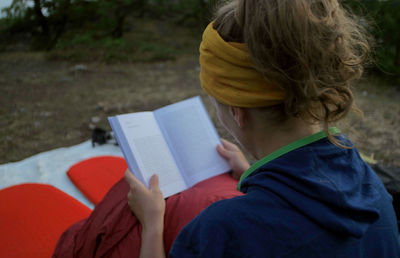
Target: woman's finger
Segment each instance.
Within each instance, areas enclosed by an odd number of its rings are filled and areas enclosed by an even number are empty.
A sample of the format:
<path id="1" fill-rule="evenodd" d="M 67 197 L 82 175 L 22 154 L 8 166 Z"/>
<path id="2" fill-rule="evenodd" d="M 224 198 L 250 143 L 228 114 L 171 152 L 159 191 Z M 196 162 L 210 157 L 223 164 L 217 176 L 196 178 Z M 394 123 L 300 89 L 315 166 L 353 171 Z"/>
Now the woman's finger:
<path id="1" fill-rule="evenodd" d="M 226 159 L 230 159 L 232 156 L 232 152 L 224 148 L 225 147 L 219 144 L 218 146 L 217 144 L 217 151 L 222 157 Z"/>
<path id="2" fill-rule="evenodd" d="M 124 178 L 126 182 L 130 185 L 133 179 L 132 180 L 133 174 L 129 171 L 131 170 L 127 169 L 124 174 Z"/>
<path id="3" fill-rule="evenodd" d="M 143 190 L 143 188 L 147 188 L 129 171 L 131 170 L 127 169 L 124 175 L 124 178 L 129 185 L 131 189 L 136 191 L 139 190 Z"/>
<path id="4" fill-rule="evenodd" d="M 222 138 L 221 137 L 221 141 L 224 147 L 225 148 L 229 150 L 236 150 L 239 148 L 236 145 L 230 142 L 229 141 Z"/>
<path id="5" fill-rule="evenodd" d="M 151 191 L 158 190 L 156 191 L 160 190 L 159 187 L 159 179 L 157 174 L 154 174 L 150 179 L 149 184 L 149 188 Z"/>

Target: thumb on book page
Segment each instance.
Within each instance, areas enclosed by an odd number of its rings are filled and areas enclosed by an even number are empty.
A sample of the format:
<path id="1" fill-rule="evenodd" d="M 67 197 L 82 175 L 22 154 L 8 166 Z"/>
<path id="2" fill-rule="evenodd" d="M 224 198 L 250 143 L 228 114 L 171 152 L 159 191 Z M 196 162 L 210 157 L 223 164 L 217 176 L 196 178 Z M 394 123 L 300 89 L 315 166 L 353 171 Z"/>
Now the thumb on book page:
<path id="1" fill-rule="evenodd" d="M 152 175 L 149 181 L 149 189 L 153 191 L 154 190 L 159 190 L 159 179 L 157 174 L 153 174 L 155 175 Z"/>

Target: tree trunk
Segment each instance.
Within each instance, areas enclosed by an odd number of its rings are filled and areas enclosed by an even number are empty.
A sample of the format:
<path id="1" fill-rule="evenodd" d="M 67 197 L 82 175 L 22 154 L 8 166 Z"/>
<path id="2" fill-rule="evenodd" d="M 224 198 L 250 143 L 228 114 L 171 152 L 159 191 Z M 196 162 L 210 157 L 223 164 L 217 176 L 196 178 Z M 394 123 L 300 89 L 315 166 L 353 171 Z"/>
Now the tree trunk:
<path id="1" fill-rule="evenodd" d="M 71 0 L 64 0 L 60 8 L 60 16 L 59 20 L 55 25 L 55 33 L 53 38 L 51 41 L 51 42 L 47 48 L 47 50 L 51 50 L 55 45 L 60 37 L 64 32 L 68 21 L 68 13 L 70 8 L 71 2 Z"/>
<path id="2" fill-rule="evenodd" d="M 125 21 L 128 16 L 134 12 L 138 13 L 140 18 L 144 13 L 145 12 L 146 0 L 129 0 L 131 1 L 127 3 L 121 2 L 120 4 L 117 0 L 118 7 L 117 5 L 114 15 L 116 24 L 114 28 L 112 29 L 111 34 L 113 38 L 120 38 L 122 37 L 124 33 L 124 29 Z"/>
<path id="3" fill-rule="evenodd" d="M 394 65 L 396 66 L 400 66 L 400 41 L 398 41 L 396 47 L 395 57 L 394 61 Z"/>
<path id="4" fill-rule="evenodd" d="M 121 38 L 123 35 L 124 23 L 126 15 L 126 12 L 123 11 L 118 8 L 116 12 L 116 25 L 112 31 L 112 33 L 111 33 L 114 38 Z"/>
<path id="5" fill-rule="evenodd" d="M 41 0 L 34 0 L 34 10 L 36 17 L 38 23 L 42 30 L 42 35 L 46 37 L 47 37 L 50 35 L 50 31 L 48 23 L 46 18 L 43 14 L 41 8 L 42 10 L 41 4 Z"/>

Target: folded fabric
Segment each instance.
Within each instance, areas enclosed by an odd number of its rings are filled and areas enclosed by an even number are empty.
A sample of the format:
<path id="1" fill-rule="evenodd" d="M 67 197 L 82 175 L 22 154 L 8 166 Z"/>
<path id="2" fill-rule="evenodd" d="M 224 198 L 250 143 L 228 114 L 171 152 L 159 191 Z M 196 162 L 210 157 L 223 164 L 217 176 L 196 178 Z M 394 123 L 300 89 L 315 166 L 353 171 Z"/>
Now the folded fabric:
<path id="1" fill-rule="evenodd" d="M 104 198 L 95 208 L 91 215 L 85 220 L 77 223 L 70 227 L 62 236 L 59 240 L 56 248 L 53 257 L 139 257 L 141 240 L 140 241 L 141 229 L 141 225 L 130 209 L 127 203 L 127 195 L 129 187 L 122 178 L 118 183 L 114 185 Z M 164 233 L 164 244 L 166 253 L 168 253 L 176 237 L 183 227 L 205 208 L 214 202 L 220 200 L 234 197 L 243 194 L 236 190 L 237 179 L 235 180 L 228 174 L 224 174 L 206 180 L 179 194 L 173 195 L 166 200 L 165 226 Z"/>
<path id="2" fill-rule="evenodd" d="M 93 204 L 97 205 L 102 200 L 105 195 L 116 182 L 121 179 L 128 166 L 123 158 L 112 156 L 100 156 L 81 161 L 74 165 L 67 171 L 67 175 L 73 183 Z"/>
<path id="3" fill-rule="evenodd" d="M 90 215 L 91 210 L 81 203 L 63 192 L 52 186 L 43 184 L 23 184 L 10 187 L 0 190 L 0 257 L 28 257 L 32 258 L 39 257 L 50 257 L 54 250 L 58 239 L 61 235 L 69 226 Z"/>

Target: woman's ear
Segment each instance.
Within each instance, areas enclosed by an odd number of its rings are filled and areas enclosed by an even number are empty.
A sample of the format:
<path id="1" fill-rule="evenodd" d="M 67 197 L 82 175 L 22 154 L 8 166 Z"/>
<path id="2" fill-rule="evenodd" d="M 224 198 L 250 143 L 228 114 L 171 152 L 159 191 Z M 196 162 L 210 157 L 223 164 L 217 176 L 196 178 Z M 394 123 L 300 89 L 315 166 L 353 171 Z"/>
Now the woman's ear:
<path id="1" fill-rule="evenodd" d="M 245 125 L 247 118 L 247 113 L 245 109 L 240 107 L 232 107 L 231 105 L 230 110 L 230 112 L 232 116 L 237 124 L 239 128 L 243 128 Z"/>

